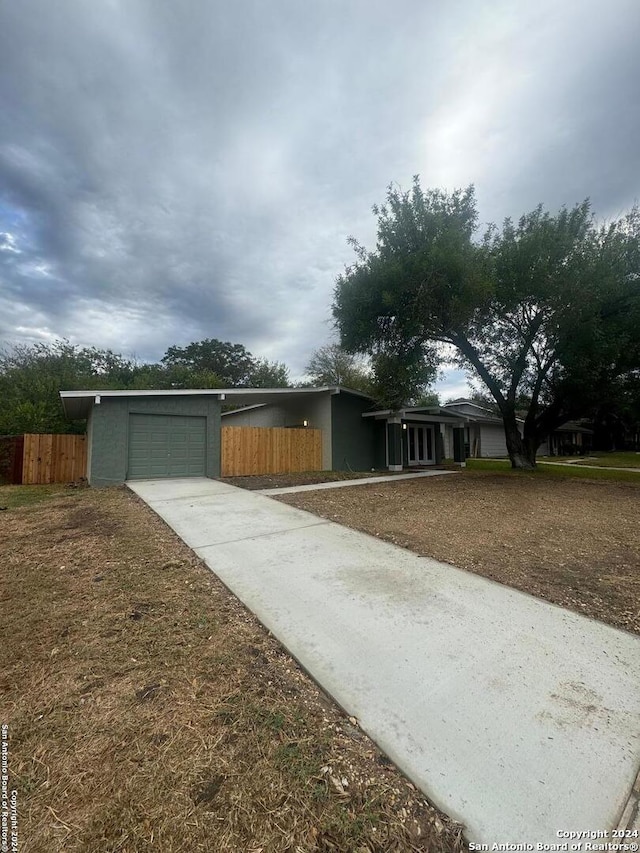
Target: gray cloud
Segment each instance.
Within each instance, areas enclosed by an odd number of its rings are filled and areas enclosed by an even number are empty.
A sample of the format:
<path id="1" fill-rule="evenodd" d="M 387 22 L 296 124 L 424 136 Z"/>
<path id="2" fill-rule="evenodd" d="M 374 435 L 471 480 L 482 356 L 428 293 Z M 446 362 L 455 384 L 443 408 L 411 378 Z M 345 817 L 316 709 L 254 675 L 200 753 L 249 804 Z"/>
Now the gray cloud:
<path id="1" fill-rule="evenodd" d="M 476 182 L 482 219 L 499 221 L 543 202 L 551 208 L 590 196 L 601 215 L 616 216 L 640 195 L 638 136 L 640 117 L 635 89 L 640 63 L 634 43 L 640 12 L 635 0 L 510 3 L 469 0 L 456 4 L 402 0 L 396 3 L 326 0 L 318 4 L 243 2 L 233 4 L 196 0 L 175 4 L 136 0 L 106 0 L 89 4 L 74 0 L 28 0 L 0 6 L 0 336 L 6 342 L 65 336 L 78 343 L 109 347 L 144 358 L 159 358 L 167 346 L 211 336 L 243 343 L 256 354 L 287 362 L 299 376 L 312 350 L 330 338 L 330 304 L 335 277 L 352 256 L 344 238 L 351 233 L 370 245 L 375 238 L 371 204 L 381 200 L 390 180 L 408 185 L 413 173 L 421 172 L 424 184 L 451 187 Z"/>

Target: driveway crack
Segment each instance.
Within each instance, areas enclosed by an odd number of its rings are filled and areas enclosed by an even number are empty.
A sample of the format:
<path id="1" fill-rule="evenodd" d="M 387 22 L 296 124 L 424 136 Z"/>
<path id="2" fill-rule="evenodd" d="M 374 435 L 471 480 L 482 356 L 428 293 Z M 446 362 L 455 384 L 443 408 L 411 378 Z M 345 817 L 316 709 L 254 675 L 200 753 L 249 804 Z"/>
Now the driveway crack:
<path id="1" fill-rule="evenodd" d="M 271 531 L 263 533 L 220 542 L 216 542 L 195 546 L 195 551 L 204 548 L 228 544 L 232 544 L 236 542 L 246 541 L 278 535 L 294 531 L 309 529 L 310 528 L 335 523 L 329 520 L 322 520 L 315 523 L 293 528 L 288 528 L 277 531 Z"/>

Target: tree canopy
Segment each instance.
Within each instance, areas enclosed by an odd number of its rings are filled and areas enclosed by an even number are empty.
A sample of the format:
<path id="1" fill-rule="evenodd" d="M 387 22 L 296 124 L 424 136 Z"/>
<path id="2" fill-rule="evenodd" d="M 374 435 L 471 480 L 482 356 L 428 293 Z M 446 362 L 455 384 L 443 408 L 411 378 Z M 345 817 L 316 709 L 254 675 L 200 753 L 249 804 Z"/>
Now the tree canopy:
<path id="1" fill-rule="evenodd" d="M 337 280 L 333 310 L 343 346 L 351 351 L 377 355 L 382 352 L 406 369 L 413 364 L 432 366 L 451 348 L 460 364 L 474 372 L 490 392 L 503 418 L 508 451 L 514 467 L 534 467 L 537 448 L 551 431 L 572 418 L 589 415 L 615 379 L 640 366 L 640 212 L 635 208 L 622 218 L 605 225 L 597 225 L 587 201 L 552 215 L 540 206 L 514 223 L 508 218 L 501 229 L 491 225 L 480 240 L 475 237 L 478 217 L 473 187 L 448 194 L 440 190 L 423 191 L 417 176 L 410 191 L 389 187 L 385 204 L 373 210 L 378 219 L 376 250 L 369 252 L 352 240 L 357 259 Z M 515 410 L 527 406 L 523 434 L 518 431 Z"/>
<path id="2" fill-rule="evenodd" d="M 432 379 L 434 372 L 431 366 L 422 361 L 405 363 L 394 354 L 383 348 L 372 354 L 369 363 L 361 356 L 346 350 L 338 344 L 328 344 L 315 351 L 305 369 L 310 379 L 310 386 L 339 385 L 370 395 L 382 408 L 398 405 L 402 402 L 427 405 L 437 401 L 437 395 L 428 391 L 428 386 Z"/>
<path id="3" fill-rule="evenodd" d="M 135 363 L 109 350 L 75 347 L 67 341 L 58 341 L 50 344 L 19 345 L 9 350 L 0 351 L 0 434 L 9 434 L 75 431 L 82 428 L 67 422 L 60 403 L 59 390 L 76 390 L 87 388 L 102 390 L 128 387 L 135 374 Z"/>
<path id="4" fill-rule="evenodd" d="M 339 385 L 369 394 L 372 390 L 372 377 L 371 372 L 363 358 L 355 354 L 347 352 L 337 343 L 325 345 L 315 350 L 305 368 L 306 372 L 310 379 L 310 384 L 315 387 Z"/>
<path id="5" fill-rule="evenodd" d="M 160 363 L 141 363 L 108 350 L 79 347 L 61 339 L 51 344 L 18 345 L 0 352 L 0 434 L 41 433 L 56 433 L 83 431 L 83 423 L 71 423 L 65 418 L 58 391 L 87 389 L 96 390 L 202 388 L 218 388 L 238 386 L 265 387 L 286 387 L 288 383 L 288 370 L 284 364 L 254 357 L 241 345 L 209 340 L 193 343 L 183 348 L 170 346 Z"/>
<path id="6" fill-rule="evenodd" d="M 281 363 L 255 358 L 243 345 L 212 339 L 207 339 L 197 342 L 193 342 L 185 347 L 170 346 L 161 360 L 166 368 L 184 367 L 190 372 L 205 372 L 217 376 L 222 387 L 287 387 L 289 379 L 287 367 Z"/>

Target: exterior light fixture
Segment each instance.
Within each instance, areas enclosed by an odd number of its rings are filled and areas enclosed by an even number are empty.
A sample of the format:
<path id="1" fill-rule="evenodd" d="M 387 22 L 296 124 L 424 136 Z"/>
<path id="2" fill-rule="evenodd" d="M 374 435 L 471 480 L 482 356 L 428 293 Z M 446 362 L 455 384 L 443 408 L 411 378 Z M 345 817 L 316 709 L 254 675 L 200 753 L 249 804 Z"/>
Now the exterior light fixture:
<path id="1" fill-rule="evenodd" d="M 308 426 L 308 420 L 304 419 L 306 420 L 303 420 L 303 427 L 307 428 Z"/>
<path id="2" fill-rule="evenodd" d="M 405 423 L 402 424 L 402 429 L 405 430 L 407 430 L 407 424 Z"/>

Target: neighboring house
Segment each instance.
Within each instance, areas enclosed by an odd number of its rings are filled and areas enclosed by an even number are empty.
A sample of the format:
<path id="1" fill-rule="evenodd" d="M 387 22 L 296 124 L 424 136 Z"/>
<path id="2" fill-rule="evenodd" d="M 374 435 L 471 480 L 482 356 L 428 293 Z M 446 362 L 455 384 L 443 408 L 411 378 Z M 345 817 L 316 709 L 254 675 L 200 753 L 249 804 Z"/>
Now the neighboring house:
<path id="1" fill-rule="evenodd" d="M 502 418 L 490 409 L 467 399 L 461 398 L 444 405 L 441 410 L 461 416 L 465 421 L 465 446 L 466 456 L 474 458 L 482 457 L 497 458 L 508 456 Z M 592 442 L 593 431 L 580 422 L 570 421 L 557 429 L 538 447 L 538 456 L 563 455 L 588 452 Z M 520 417 L 515 420 L 522 435 L 524 425 L 524 418 Z"/>
<path id="2" fill-rule="evenodd" d="M 538 456 L 560 456 L 577 454 L 582 455 L 589 453 L 592 447 L 594 431 L 580 422 L 571 421 L 554 431 L 538 450 Z"/>
<path id="3" fill-rule="evenodd" d="M 462 398 L 446 404 L 441 408 L 450 414 L 458 416 L 464 420 L 465 438 L 465 452 L 467 457 L 477 458 L 481 457 L 498 458 L 508 456 L 506 441 L 502 419 L 491 410 L 470 400 Z M 523 424 L 522 419 L 517 419 L 518 428 L 522 434 Z"/>

